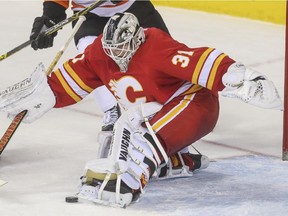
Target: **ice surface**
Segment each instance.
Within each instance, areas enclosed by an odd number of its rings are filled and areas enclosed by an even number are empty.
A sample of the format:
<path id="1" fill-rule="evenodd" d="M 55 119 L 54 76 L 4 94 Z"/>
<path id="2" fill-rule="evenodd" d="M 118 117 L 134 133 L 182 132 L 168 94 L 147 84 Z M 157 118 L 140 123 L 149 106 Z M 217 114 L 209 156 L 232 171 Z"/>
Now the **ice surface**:
<path id="1" fill-rule="evenodd" d="M 55 109 L 33 124 L 21 125 L 0 158 L 0 178 L 9 182 L 0 188 L 0 216 L 57 216 L 102 215 L 133 216 L 137 215 L 196 216 L 266 215 L 285 216 L 288 211 L 288 163 L 281 161 L 282 135 L 282 112 L 273 110 L 265 110 L 250 106 L 232 99 L 221 98 L 221 111 L 218 124 L 212 133 L 195 143 L 194 146 L 212 159 L 211 165 L 205 170 L 198 172 L 191 178 L 177 179 L 150 183 L 140 201 L 124 209 L 104 207 L 88 203 L 65 204 L 65 196 L 72 195 L 76 190 L 85 162 L 95 158 L 97 151 L 96 135 L 101 126 L 102 114 L 91 96 L 78 104 L 64 109 Z M 191 46 L 210 46 L 219 48 L 234 58 L 264 73 L 272 79 L 283 98 L 284 56 L 284 44 L 285 26 L 244 19 L 164 7 L 158 7 L 174 38 Z M 0 55 L 28 40 L 33 19 L 41 13 L 42 6 L 40 1 L 0 1 L 1 14 Z M 34 52 L 30 47 L 0 62 L 0 90 L 29 76 L 36 66 L 41 60 L 47 67 L 63 43 L 72 27 L 66 26 L 55 39 L 55 46 L 48 50 Z M 0 113 L 0 131 L 4 132 L 10 123 L 4 113 Z M 72 43 L 62 60 L 74 56 L 77 52 Z"/>

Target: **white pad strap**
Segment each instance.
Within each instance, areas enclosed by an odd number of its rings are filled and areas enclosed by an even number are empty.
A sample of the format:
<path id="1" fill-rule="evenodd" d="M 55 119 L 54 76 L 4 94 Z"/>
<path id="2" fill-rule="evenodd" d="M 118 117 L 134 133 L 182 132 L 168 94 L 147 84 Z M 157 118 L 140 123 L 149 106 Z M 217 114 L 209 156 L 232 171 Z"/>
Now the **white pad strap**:
<path id="1" fill-rule="evenodd" d="M 154 131 L 147 118 L 145 118 L 145 123 L 148 130 L 150 134 L 155 142 L 157 146 L 160 151 L 160 152 L 164 159 L 165 163 L 169 162 L 168 161 L 168 157 L 166 153 L 161 144 L 156 136 Z M 148 143 L 151 149 L 153 149 L 153 152 L 157 160 L 158 164 L 161 164 L 162 161 L 160 159 L 155 149 L 151 144 L 149 141 Z"/>
<path id="2" fill-rule="evenodd" d="M 112 173 L 108 172 L 105 177 L 99 189 L 98 194 L 98 199 L 102 200 L 100 199 L 102 199 L 102 194 L 105 187 L 110 179 L 111 175 L 111 174 Z"/>

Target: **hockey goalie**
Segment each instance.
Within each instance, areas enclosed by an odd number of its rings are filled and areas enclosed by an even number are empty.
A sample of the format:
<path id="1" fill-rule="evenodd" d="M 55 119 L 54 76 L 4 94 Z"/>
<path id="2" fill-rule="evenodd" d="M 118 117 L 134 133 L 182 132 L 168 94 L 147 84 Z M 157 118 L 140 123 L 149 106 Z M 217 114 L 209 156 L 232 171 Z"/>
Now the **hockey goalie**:
<path id="1" fill-rule="evenodd" d="M 31 77 L 0 92 L 0 110 L 6 112 L 11 119 L 18 113 L 24 110 L 29 110 L 24 122 L 32 122 L 38 119 L 50 109 L 63 107 L 77 103 L 99 86 L 106 85 L 121 105 L 124 112 L 115 125 L 113 133 L 109 139 L 102 138 L 107 145 L 100 149 L 100 157 L 86 164 L 81 181 L 78 197 L 104 205 L 125 207 L 137 199 L 142 194 L 152 177 L 164 178 L 168 176 L 189 176 L 197 169 L 205 168 L 208 164 L 207 158 L 202 155 L 194 155 L 187 152 L 187 147 L 212 131 L 216 124 L 219 113 L 219 105 L 218 92 L 227 97 L 236 98 L 246 103 L 259 107 L 269 109 L 282 109 L 282 102 L 273 83 L 266 76 L 247 67 L 241 63 L 237 62 L 218 49 L 207 47 L 191 48 L 175 40 L 165 32 L 155 28 L 144 29 L 140 26 L 135 16 L 127 13 L 113 15 L 107 23 L 102 35 L 81 54 L 67 61 L 49 77 L 46 77 L 43 65 L 39 65 Z"/>

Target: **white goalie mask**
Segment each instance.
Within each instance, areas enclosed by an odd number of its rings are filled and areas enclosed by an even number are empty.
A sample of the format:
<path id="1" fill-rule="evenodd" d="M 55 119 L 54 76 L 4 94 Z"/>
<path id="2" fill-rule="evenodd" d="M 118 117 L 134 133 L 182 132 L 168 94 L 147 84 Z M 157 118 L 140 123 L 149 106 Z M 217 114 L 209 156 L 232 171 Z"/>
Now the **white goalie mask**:
<path id="1" fill-rule="evenodd" d="M 129 13 L 118 13 L 111 17 L 105 26 L 103 31 L 102 44 L 104 52 L 116 62 L 122 72 L 126 72 L 128 68 L 128 65 L 132 57 L 142 43 L 144 42 L 145 38 L 144 31 L 142 27 L 140 27 L 138 20 L 133 14 Z"/>

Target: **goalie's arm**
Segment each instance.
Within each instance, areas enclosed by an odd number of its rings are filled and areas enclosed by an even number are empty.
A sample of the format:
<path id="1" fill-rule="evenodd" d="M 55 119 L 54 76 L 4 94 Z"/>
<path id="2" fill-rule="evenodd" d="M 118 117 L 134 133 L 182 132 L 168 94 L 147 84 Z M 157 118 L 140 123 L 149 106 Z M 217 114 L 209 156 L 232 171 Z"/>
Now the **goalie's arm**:
<path id="1" fill-rule="evenodd" d="M 282 109 L 282 102 L 275 86 L 265 75 L 245 66 L 241 63 L 237 62 L 229 57 L 224 53 L 216 49 L 205 47 L 191 49 L 183 46 L 181 51 L 177 50 L 171 55 L 165 55 L 169 57 L 160 62 L 168 62 L 165 64 L 160 64 L 160 67 L 165 67 L 161 70 L 170 75 L 204 87 L 216 93 L 221 91 L 223 96 L 234 98 L 237 98 L 246 103 L 263 108 L 272 109 Z"/>
<path id="2" fill-rule="evenodd" d="M 98 76 L 95 72 L 95 70 L 91 70 L 91 67 L 88 60 L 84 54 L 79 54 L 73 59 L 67 61 L 60 67 L 52 73 L 51 77 L 48 77 L 48 81 L 49 85 L 52 89 L 56 98 L 55 108 L 63 107 L 74 104 L 80 101 L 93 91 L 96 88 L 103 85 L 102 81 L 100 80 Z"/>
<path id="3" fill-rule="evenodd" d="M 208 89 L 212 91 L 216 94 L 220 91 L 223 96 L 237 98 L 247 103 L 263 108 L 282 109 L 282 103 L 278 93 L 272 81 L 271 81 L 264 75 L 251 69 L 229 57 L 227 54 L 217 49 L 209 47 L 191 48 L 172 39 L 160 31 L 154 30 L 161 43 L 155 43 L 152 49 L 159 50 L 156 56 L 151 55 L 151 64 L 159 71 L 171 78 L 172 77 L 192 83 Z M 157 59 L 157 61 L 152 60 Z"/>
<path id="4" fill-rule="evenodd" d="M 89 68 L 86 61 L 74 61 L 80 57 L 78 55 L 77 57 L 66 62 L 52 73 L 51 77 L 47 77 L 43 64 L 39 65 L 30 77 L 5 89 L 0 92 L 0 110 L 8 113 L 9 118 L 13 119 L 17 114 L 24 110 L 28 110 L 27 114 L 23 120 L 23 122 L 29 123 L 34 121 L 39 118 L 52 108 L 58 108 L 67 106 L 79 102 L 97 87 L 104 84 L 97 78 L 97 75 L 93 74 Z M 91 76 L 86 77 L 87 73 Z"/>

